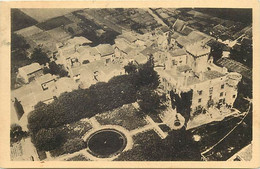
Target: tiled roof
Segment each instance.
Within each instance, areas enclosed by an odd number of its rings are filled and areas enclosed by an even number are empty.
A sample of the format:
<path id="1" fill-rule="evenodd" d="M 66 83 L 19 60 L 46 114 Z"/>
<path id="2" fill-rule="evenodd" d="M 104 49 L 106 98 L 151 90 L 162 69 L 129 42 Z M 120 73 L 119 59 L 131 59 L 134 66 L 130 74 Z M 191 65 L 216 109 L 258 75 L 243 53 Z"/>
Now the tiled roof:
<path id="1" fill-rule="evenodd" d="M 37 71 L 42 69 L 40 65 L 38 64 L 40 63 L 32 63 L 32 64 L 19 68 L 19 71 L 23 71 L 27 74 L 30 74 Z"/>
<path id="2" fill-rule="evenodd" d="M 209 71 L 204 72 L 204 74 L 205 78 L 210 80 L 213 79 L 218 78 L 223 76 L 225 75 L 217 71 L 211 70 Z"/>
<path id="3" fill-rule="evenodd" d="M 210 49 L 209 46 L 202 46 L 202 44 L 200 43 L 193 43 L 195 44 L 190 44 L 186 46 L 186 51 L 187 51 L 192 54 L 192 55 L 197 57 L 203 55 L 210 53 Z"/>
<path id="4" fill-rule="evenodd" d="M 177 31 L 181 31 L 183 27 L 185 24 L 185 22 L 181 20 L 177 19 L 173 26 L 173 29 Z"/>
<path id="5" fill-rule="evenodd" d="M 114 53 L 114 51 L 113 47 L 109 44 L 101 44 L 97 46 L 96 47 L 97 51 L 99 52 L 101 56 L 105 56 L 110 55 Z"/>
<path id="6" fill-rule="evenodd" d="M 179 33 L 182 33 L 184 35 L 189 35 L 193 30 L 193 29 L 187 26 L 183 27 L 185 28 Z"/>
<path id="7" fill-rule="evenodd" d="M 171 37 L 174 39 L 177 39 L 180 35 L 176 32 L 174 32 Z"/>
<path id="8" fill-rule="evenodd" d="M 167 26 L 162 26 L 160 29 L 164 32 L 166 32 L 170 30 Z"/>
<path id="9" fill-rule="evenodd" d="M 130 46 L 124 39 L 121 38 L 116 40 L 116 44 L 115 44 L 118 49 L 126 53 L 129 53 L 132 49 Z"/>
<path id="10" fill-rule="evenodd" d="M 126 32 L 121 35 L 117 37 L 121 37 L 127 40 L 127 41 L 132 43 L 133 42 L 137 40 L 138 39 L 133 33 L 129 32 Z"/>
<path id="11" fill-rule="evenodd" d="M 166 13 L 163 12 L 159 14 L 162 18 L 167 19 L 165 18 L 171 17 Z"/>
<path id="12" fill-rule="evenodd" d="M 144 50 L 140 52 L 142 54 L 146 56 L 151 55 L 149 54 L 153 54 L 159 50 L 153 48 L 153 47 L 150 46 L 150 47 L 145 48 Z"/>
<path id="13" fill-rule="evenodd" d="M 176 40 L 181 46 L 186 47 L 190 42 L 191 44 L 190 40 L 183 36 L 181 36 L 176 39 Z"/>
<path id="14" fill-rule="evenodd" d="M 36 79 L 38 83 L 42 84 L 53 80 L 56 78 L 49 73 L 47 74 L 46 74 L 42 76 L 41 76 Z"/>
<path id="15" fill-rule="evenodd" d="M 68 40 L 68 43 L 73 44 L 82 44 L 80 45 L 84 44 L 88 44 L 93 42 L 84 37 L 80 36 L 81 37 L 75 37 L 71 39 Z"/>
<path id="16" fill-rule="evenodd" d="M 184 55 L 186 55 L 186 51 L 183 49 L 178 49 L 176 50 L 175 50 L 171 52 L 170 52 L 173 57 Z"/>
<path id="17" fill-rule="evenodd" d="M 205 36 L 200 32 L 196 31 L 192 31 L 187 37 L 187 39 L 188 39 L 193 42 L 197 42 L 206 38 L 206 36 Z"/>
<path id="18" fill-rule="evenodd" d="M 109 64 L 100 68 L 99 70 L 103 72 L 105 74 L 109 74 L 114 71 L 117 70 L 122 70 L 123 69 L 121 65 L 120 64 L 116 64 L 113 63 Z"/>
<path id="19" fill-rule="evenodd" d="M 252 70 L 247 67 L 241 63 L 231 59 L 227 58 L 222 58 L 218 60 L 217 59 L 217 64 L 223 67 L 226 67 L 229 71 L 236 72 L 240 73 L 243 77 L 250 79 L 252 79 Z"/>
<path id="20" fill-rule="evenodd" d="M 182 65 L 184 66 L 178 66 L 177 69 L 179 72 L 184 72 L 188 70 L 192 70 L 190 66 L 186 65 Z"/>

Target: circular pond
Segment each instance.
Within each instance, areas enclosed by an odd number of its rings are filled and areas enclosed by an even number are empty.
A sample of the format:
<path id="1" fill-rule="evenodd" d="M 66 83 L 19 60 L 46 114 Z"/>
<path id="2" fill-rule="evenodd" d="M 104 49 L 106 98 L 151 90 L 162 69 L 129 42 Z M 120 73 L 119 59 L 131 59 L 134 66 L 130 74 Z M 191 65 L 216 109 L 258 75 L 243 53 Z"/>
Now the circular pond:
<path id="1" fill-rule="evenodd" d="M 87 142 L 88 151 L 93 155 L 99 158 L 109 158 L 116 155 L 121 152 L 123 151 L 126 146 L 126 139 L 125 135 L 121 132 L 117 130 L 113 129 L 103 129 L 93 133 L 88 137 Z"/>

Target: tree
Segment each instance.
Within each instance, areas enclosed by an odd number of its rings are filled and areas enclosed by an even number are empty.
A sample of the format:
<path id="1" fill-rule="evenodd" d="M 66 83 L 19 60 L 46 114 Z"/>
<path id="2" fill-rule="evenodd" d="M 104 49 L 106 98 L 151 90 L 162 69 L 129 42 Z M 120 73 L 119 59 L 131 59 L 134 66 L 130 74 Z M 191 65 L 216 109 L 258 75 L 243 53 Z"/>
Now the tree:
<path id="1" fill-rule="evenodd" d="M 48 63 L 50 60 L 45 52 L 43 52 L 41 48 L 35 48 L 31 56 L 32 61 L 37 62 L 41 65 L 44 64 Z"/>
<path id="2" fill-rule="evenodd" d="M 23 115 L 24 114 L 24 110 L 22 104 L 17 100 L 19 99 L 15 98 L 14 105 L 18 118 L 19 121 L 20 119 Z"/>
<path id="3" fill-rule="evenodd" d="M 160 106 L 160 98 L 158 94 L 152 90 L 148 88 L 144 87 L 142 87 L 139 92 L 138 97 L 139 100 L 138 103 L 141 110 L 143 112 L 146 114 L 149 114 L 156 113 Z"/>
<path id="4" fill-rule="evenodd" d="M 68 27 L 68 32 L 72 34 L 73 35 L 75 33 L 72 27 Z"/>
<path id="5" fill-rule="evenodd" d="M 53 61 L 49 63 L 49 69 L 46 68 L 43 70 L 45 74 L 49 73 L 53 75 L 60 75 L 58 76 L 63 77 L 68 76 L 68 72 L 65 70 L 63 66 L 59 64 L 60 65 L 55 64 L 57 63 Z"/>
<path id="6" fill-rule="evenodd" d="M 154 89 L 158 87 L 159 85 L 159 76 L 155 70 L 154 69 L 154 62 L 152 57 L 150 57 L 147 63 L 143 65 L 140 66 L 138 73 L 137 84 L 138 82 L 139 86 L 146 86 L 150 87 Z"/>
<path id="7" fill-rule="evenodd" d="M 23 131 L 22 132 L 22 127 L 20 125 L 16 124 L 12 124 L 11 126 L 10 133 L 10 140 L 11 144 L 12 144 L 21 140 L 22 138 L 27 136 L 27 133 Z"/>
<path id="8" fill-rule="evenodd" d="M 128 65 L 124 66 L 125 72 L 129 74 L 134 73 L 138 72 L 137 71 L 137 66 L 135 65 L 131 62 L 129 62 Z"/>
<path id="9" fill-rule="evenodd" d="M 35 136 L 33 137 L 32 142 L 34 143 L 38 150 L 49 151 L 54 149 L 60 146 L 61 146 L 64 141 L 63 134 L 62 132 L 53 128 L 49 128 L 51 129 L 43 129 L 39 130 Z"/>
<path id="10" fill-rule="evenodd" d="M 181 92 L 180 95 L 171 91 L 170 94 L 171 99 L 172 107 L 174 110 L 176 107 L 177 112 L 181 114 L 185 119 L 185 122 L 189 122 L 188 121 L 190 117 L 191 107 L 192 101 L 192 97 L 193 91 L 191 90 L 187 92 Z"/>
<path id="11" fill-rule="evenodd" d="M 223 44 L 219 43 L 220 42 L 213 41 L 210 45 L 211 48 L 210 55 L 211 56 L 213 57 L 213 62 L 216 63 L 216 61 L 222 57 L 223 51 Z"/>
<path id="12" fill-rule="evenodd" d="M 24 51 L 30 48 L 30 46 L 23 37 L 15 33 L 12 33 L 11 36 L 11 51 L 18 50 L 24 50 Z"/>

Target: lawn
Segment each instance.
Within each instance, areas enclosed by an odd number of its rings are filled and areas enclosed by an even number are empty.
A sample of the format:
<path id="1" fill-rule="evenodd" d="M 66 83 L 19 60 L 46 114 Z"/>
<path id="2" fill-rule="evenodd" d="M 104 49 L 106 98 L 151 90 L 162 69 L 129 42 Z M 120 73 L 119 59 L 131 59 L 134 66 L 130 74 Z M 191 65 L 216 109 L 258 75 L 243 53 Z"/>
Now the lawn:
<path id="1" fill-rule="evenodd" d="M 100 114 L 99 114 L 95 116 L 98 122 L 103 125 L 119 125 L 127 129 L 128 130 L 132 130 L 146 125 L 147 124 L 145 120 L 140 116 L 138 116 L 138 112 L 137 111 L 132 105 L 133 104 L 128 104 L 119 108 Z"/>
<path id="2" fill-rule="evenodd" d="M 149 143 L 158 141 L 158 143 L 161 139 L 155 132 L 154 130 L 150 130 L 150 131 L 145 132 L 134 136 L 133 139 L 134 143 L 134 147 L 130 150 L 127 151 L 120 154 L 119 157 L 114 160 L 115 161 L 145 161 L 149 160 L 149 158 L 146 153 L 145 150 L 147 148 L 153 148 L 152 146 L 150 147 L 146 147 L 145 144 L 149 144 Z"/>
<path id="3" fill-rule="evenodd" d="M 57 130 L 61 130 L 63 133 L 67 133 L 64 136 L 66 141 L 70 140 L 79 139 L 79 141 L 83 141 L 81 138 L 84 134 L 92 128 L 91 124 L 89 123 L 87 119 L 85 120 L 81 120 L 77 122 L 69 124 L 56 128 Z M 67 143 L 65 142 L 64 144 L 57 148 L 51 151 L 50 150 L 51 155 L 55 157 L 59 156 L 63 154 L 71 153 L 73 152 L 68 152 L 66 147 L 63 145 Z M 79 151 L 78 149 L 75 149 L 74 152 Z"/>

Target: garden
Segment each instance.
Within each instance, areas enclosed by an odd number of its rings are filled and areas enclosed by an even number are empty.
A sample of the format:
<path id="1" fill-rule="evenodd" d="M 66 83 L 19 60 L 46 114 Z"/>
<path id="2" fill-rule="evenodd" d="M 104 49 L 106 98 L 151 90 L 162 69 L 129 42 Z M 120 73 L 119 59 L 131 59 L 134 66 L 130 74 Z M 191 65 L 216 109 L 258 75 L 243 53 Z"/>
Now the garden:
<path id="1" fill-rule="evenodd" d="M 157 74 L 153 69 L 152 65 L 149 62 L 143 65 L 137 72 L 133 72 L 126 75 L 113 77 L 108 83 L 100 82 L 91 86 L 87 89 L 80 89 L 67 93 L 62 94 L 50 104 L 38 103 L 33 111 L 28 116 L 28 128 L 32 137 L 32 141 L 37 149 L 41 151 L 50 151 L 52 157 L 57 157 L 61 155 L 75 152 L 86 148 L 86 143 L 81 137 L 94 126 L 87 120 L 94 116 L 101 125 L 118 125 L 130 130 L 132 130 L 146 125 L 146 121 L 143 119 L 143 115 L 137 116 L 140 112 L 131 105 L 137 101 L 146 102 L 138 96 L 139 91 L 142 87 L 147 88 L 152 91 L 157 87 L 159 78 Z"/>

